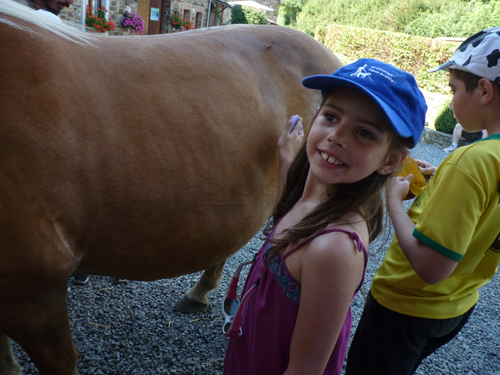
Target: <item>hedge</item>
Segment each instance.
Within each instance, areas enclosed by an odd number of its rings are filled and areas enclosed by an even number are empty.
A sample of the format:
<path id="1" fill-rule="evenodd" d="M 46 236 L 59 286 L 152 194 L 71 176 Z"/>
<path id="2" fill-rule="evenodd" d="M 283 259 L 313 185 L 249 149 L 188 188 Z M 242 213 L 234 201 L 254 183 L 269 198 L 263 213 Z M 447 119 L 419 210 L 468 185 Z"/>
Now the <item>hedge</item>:
<path id="1" fill-rule="evenodd" d="M 361 58 L 374 58 L 391 64 L 414 75 L 420 87 L 425 90 L 443 94 L 449 94 L 448 79 L 448 74 L 441 72 L 430 73 L 429 70 L 449 60 L 452 55 L 457 48 L 458 44 L 435 39 L 385 31 L 338 25 L 331 25 L 327 27 L 318 27 L 315 34 L 315 38 L 335 53 L 345 64 Z"/>

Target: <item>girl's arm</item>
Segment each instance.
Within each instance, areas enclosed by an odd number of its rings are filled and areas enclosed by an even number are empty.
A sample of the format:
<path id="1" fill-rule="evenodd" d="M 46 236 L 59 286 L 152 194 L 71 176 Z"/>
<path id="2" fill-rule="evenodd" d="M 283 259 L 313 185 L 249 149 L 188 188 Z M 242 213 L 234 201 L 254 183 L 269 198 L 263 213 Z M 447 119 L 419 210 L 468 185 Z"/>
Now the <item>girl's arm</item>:
<path id="1" fill-rule="evenodd" d="M 285 126 L 278 143 L 279 159 L 279 179 L 278 198 L 280 197 L 284 187 L 288 170 L 299 149 L 304 137 L 304 133 L 302 123 L 302 119 L 297 115 L 295 115 L 290 118 Z M 292 129 L 295 116 L 299 117 Z"/>
<path id="2" fill-rule="evenodd" d="M 312 241 L 304 251 L 302 260 L 301 283 L 301 297 L 298 315 L 293 334 L 290 351 L 290 360 L 285 375 L 309 375 L 322 374 L 329 360 L 343 325 L 354 294 L 361 281 L 364 270 L 364 254 L 359 252 L 356 247 L 355 241 L 344 233 L 334 232 L 319 237 Z"/>
<path id="3" fill-rule="evenodd" d="M 388 191 L 389 195 L 389 205 L 388 209 L 395 231 L 399 243 L 404 254 L 417 274 L 428 284 L 434 284 L 443 280 L 450 276 L 454 270 L 458 262 L 443 255 L 423 243 L 412 235 L 415 225 L 406 212 L 403 206 L 402 201 L 408 192 L 413 175 L 409 174 L 406 178 L 398 177 L 394 178 Z"/>

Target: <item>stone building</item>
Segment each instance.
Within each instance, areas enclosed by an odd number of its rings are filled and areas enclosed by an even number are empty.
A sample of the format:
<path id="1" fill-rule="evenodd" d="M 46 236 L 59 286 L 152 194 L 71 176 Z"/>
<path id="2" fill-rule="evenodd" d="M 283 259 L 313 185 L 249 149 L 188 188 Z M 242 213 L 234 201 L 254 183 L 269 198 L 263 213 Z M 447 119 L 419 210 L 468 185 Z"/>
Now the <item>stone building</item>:
<path id="1" fill-rule="evenodd" d="M 128 29 L 120 28 L 120 21 L 124 13 L 128 10 L 136 12 L 142 17 L 145 23 L 145 34 L 149 35 L 167 33 L 175 31 L 171 25 L 171 15 L 175 14 L 190 21 L 194 28 L 201 28 L 226 24 L 232 5 L 225 1 L 219 0 L 76 0 L 74 4 L 68 9 L 63 10 L 59 16 L 63 19 L 83 25 L 82 20 L 85 16 L 86 7 L 90 6 L 94 10 L 103 5 L 109 12 L 107 18 L 115 23 L 115 31 L 111 32 L 112 35 L 128 35 Z M 276 23 L 280 0 L 254 0 L 254 2 L 274 10 L 264 12 L 267 19 Z M 82 1 L 85 6 L 82 10 Z"/>

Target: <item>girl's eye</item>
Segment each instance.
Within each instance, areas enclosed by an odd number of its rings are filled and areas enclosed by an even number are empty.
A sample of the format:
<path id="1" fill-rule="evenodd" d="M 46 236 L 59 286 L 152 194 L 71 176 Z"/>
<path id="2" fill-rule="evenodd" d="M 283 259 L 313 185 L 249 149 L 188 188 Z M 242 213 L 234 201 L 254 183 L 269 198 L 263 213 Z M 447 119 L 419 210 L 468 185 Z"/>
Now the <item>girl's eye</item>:
<path id="1" fill-rule="evenodd" d="M 368 131 L 364 129 L 361 129 L 359 132 L 359 134 L 363 137 L 367 138 L 374 139 L 374 138 L 373 134 Z"/>
<path id="2" fill-rule="evenodd" d="M 337 116 L 335 116 L 335 115 L 331 113 L 327 113 L 326 115 L 325 113 L 325 117 L 330 121 L 337 121 Z"/>

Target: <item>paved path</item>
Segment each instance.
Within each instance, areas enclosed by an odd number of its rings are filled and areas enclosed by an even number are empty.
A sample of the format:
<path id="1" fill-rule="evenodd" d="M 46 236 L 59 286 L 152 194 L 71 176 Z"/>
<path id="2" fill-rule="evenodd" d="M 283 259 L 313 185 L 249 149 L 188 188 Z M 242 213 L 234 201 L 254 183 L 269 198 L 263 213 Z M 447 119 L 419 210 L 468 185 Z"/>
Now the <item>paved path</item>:
<path id="1" fill-rule="evenodd" d="M 451 100 L 451 95 L 444 95 L 436 93 L 429 92 L 424 90 L 420 90 L 423 92 L 426 102 L 428 106 L 428 110 L 426 116 L 426 121 L 431 129 L 435 129 L 434 124 L 436 118 L 443 105 L 446 100 Z"/>

